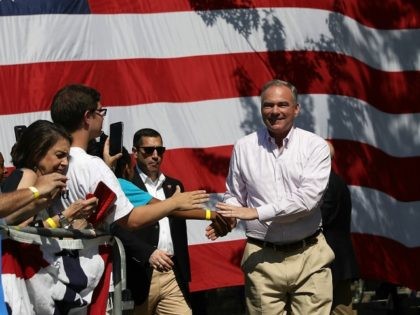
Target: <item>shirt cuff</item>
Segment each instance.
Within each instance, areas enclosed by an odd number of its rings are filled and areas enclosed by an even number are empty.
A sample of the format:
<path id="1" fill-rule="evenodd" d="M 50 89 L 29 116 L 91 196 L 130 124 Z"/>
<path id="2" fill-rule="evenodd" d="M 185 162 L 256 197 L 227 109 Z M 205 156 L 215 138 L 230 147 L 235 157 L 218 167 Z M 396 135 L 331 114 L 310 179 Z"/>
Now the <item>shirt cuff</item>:
<path id="1" fill-rule="evenodd" d="M 272 220 L 276 215 L 275 209 L 274 209 L 273 205 L 269 204 L 267 205 L 261 206 L 256 208 L 257 210 L 258 215 L 258 219 L 261 221 L 265 221 Z"/>

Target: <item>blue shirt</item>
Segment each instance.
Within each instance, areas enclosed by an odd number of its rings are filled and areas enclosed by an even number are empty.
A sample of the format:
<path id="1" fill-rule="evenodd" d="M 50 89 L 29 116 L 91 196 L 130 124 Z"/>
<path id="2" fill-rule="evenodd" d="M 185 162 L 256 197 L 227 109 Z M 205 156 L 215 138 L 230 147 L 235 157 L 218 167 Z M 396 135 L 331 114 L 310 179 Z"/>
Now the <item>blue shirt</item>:
<path id="1" fill-rule="evenodd" d="M 121 178 L 117 178 L 120 184 L 122 190 L 128 199 L 134 206 L 135 207 L 148 204 L 153 197 L 153 196 L 138 187 L 131 182 Z"/>

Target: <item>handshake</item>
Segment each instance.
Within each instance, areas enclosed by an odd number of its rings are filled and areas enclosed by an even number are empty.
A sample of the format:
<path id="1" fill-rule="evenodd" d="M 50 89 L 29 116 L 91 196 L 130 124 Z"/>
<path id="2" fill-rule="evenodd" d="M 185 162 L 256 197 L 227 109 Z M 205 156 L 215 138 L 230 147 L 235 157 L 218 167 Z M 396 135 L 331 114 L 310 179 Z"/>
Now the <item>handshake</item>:
<path id="1" fill-rule="evenodd" d="M 231 232 L 233 226 L 234 226 L 232 221 L 231 220 L 231 219 L 225 217 L 218 213 L 214 211 L 211 212 L 214 213 L 214 217 L 211 219 L 212 223 L 210 224 L 209 228 L 213 228 L 215 236 L 220 237 L 222 237 Z"/>

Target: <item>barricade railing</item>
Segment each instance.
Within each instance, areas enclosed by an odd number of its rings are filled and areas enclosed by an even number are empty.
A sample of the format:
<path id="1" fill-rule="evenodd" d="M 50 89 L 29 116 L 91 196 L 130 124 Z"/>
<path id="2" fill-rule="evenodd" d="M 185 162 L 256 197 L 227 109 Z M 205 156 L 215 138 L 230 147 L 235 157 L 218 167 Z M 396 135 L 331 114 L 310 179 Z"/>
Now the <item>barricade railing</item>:
<path id="1" fill-rule="evenodd" d="M 9 226 L 0 224 L 0 231 L 2 238 L 25 244 L 39 246 L 43 251 L 41 257 L 52 257 L 55 255 L 66 255 L 66 251 L 70 252 L 77 251 L 81 258 L 80 261 L 91 259 L 91 253 L 88 249 L 92 248 L 93 252 L 101 246 L 112 246 L 110 251 L 112 266 L 112 274 L 113 292 L 109 296 L 111 297 L 108 304 L 112 308 L 107 310 L 107 314 L 119 315 L 128 313 L 134 308 L 134 304 L 131 300 L 131 296 L 126 287 L 125 253 L 121 241 L 116 237 L 98 230 L 88 229 L 79 230 L 58 228 L 54 229 L 31 227 L 25 227 Z M 3 250 L 9 254 L 14 253 L 14 249 L 8 251 L 5 247 Z M 90 255 L 84 260 L 83 256 L 87 250 Z M 92 292 L 92 299 L 95 299 L 97 292 Z M 101 280 L 98 285 L 102 284 L 102 277 L 105 275 L 101 275 Z M 107 294 L 108 301 L 108 292 L 102 292 L 102 295 Z M 94 288 L 99 292 L 101 288 Z M 107 267 L 104 265 L 104 274 Z M 86 306 L 87 309 L 93 306 Z M 64 251 L 65 254 L 60 254 Z M 97 253 L 99 256 L 99 249 Z M 3 283 L 5 281 L 3 276 Z"/>

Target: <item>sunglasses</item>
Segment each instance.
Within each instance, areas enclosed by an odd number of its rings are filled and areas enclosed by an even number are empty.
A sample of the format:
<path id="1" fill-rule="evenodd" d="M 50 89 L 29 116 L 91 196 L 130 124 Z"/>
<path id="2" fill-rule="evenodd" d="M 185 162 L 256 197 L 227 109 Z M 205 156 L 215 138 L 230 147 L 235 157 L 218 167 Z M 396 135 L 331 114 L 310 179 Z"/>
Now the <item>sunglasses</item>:
<path id="1" fill-rule="evenodd" d="M 162 155 L 165 152 L 166 148 L 162 146 L 157 146 L 155 147 L 141 147 L 137 148 L 142 150 L 141 151 L 145 154 L 147 154 L 149 155 L 153 154 L 156 149 L 158 155 Z"/>

